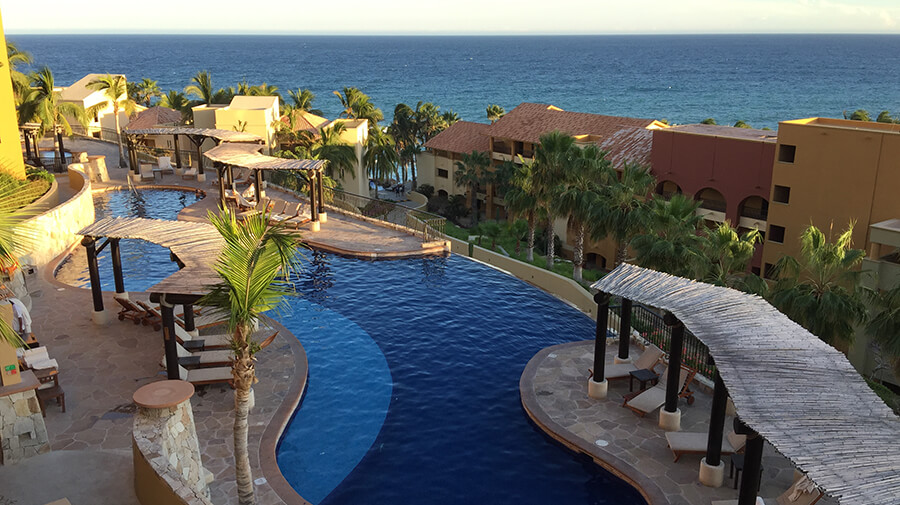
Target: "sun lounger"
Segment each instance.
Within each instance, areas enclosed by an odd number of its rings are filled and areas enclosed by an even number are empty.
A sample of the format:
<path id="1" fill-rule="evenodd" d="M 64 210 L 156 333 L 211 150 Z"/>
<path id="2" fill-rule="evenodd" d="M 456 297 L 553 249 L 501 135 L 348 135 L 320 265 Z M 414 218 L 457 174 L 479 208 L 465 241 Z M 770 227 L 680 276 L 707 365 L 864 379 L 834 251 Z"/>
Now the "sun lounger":
<path id="1" fill-rule="evenodd" d="M 174 173 L 174 167 L 172 166 L 170 157 L 166 156 L 158 157 L 158 168 L 164 173 Z"/>
<path id="2" fill-rule="evenodd" d="M 136 300 L 136 304 L 143 310 L 145 314 L 142 323 L 146 326 L 151 325 L 156 332 L 161 328 L 162 320 L 162 316 L 158 307 L 155 307 L 141 300 Z M 183 314 L 174 314 L 175 323 L 183 328 L 186 324 L 182 318 Z M 199 314 L 200 310 L 195 310 L 195 316 Z"/>
<path id="3" fill-rule="evenodd" d="M 650 343 L 644 350 L 642 354 L 632 363 L 614 364 L 605 364 L 604 369 L 604 375 L 607 380 L 626 379 L 630 377 L 630 372 L 643 369 L 651 369 L 657 364 L 664 353 L 659 348 Z M 593 370 L 589 368 L 589 377 L 593 377 Z"/>
<path id="4" fill-rule="evenodd" d="M 632 394 L 626 395 L 623 405 L 637 413 L 642 417 L 654 411 L 659 408 L 665 403 L 666 397 L 666 381 L 668 374 L 668 367 L 660 378 L 660 382 L 657 385 L 643 391 Z M 696 373 L 695 371 L 689 368 L 682 366 L 679 377 L 679 398 L 684 397 L 688 399 L 688 404 L 693 403 L 693 396 L 689 389 L 689 385 Z"/>
<path id="5" fill-rule="evenodd" d="M 823 496 L 823 494 L 816 486 L 806 475 L 802 475 L 783 493 L 774 500 L 779 505 L 815 505 Z M 737 505 L 738 500 L 725 500 L 723 501 L 713 501 L 710 505 Z M 757 498 L 757 504 L 766 505 L 774 502 L 770 499 Z"/>
<path id="6" fill-rule="evenodd" d="M 196 178 L 198 174 L 198 168 L 194 167 L 190 167 L 192 168 L 186 169 L 182 172 L 182 179 L 186 179 L 185 180 L 189 179 Z"/>
<path id="7" fill-rule="evenodd" d="M 115 301 L 123 308 L 118 313 L 118 319 L 121 321 L 127 319 L 133 321 L 135 325 L 141 324 L 146 319 L 147 315 L 146 311 L 130 300 L 117 297 L 114 297 Z"/>
<path id="8" fill-rule="evenodd" d="M 286 207 L 290 204 L 284 200 L 276 199 L 271 199 L 269 206 L 269 215 L 270 222 L 274 216 L 282 215 L 286 211 Z"/>
<path id="9" fill-rule="evenodd" d="M 270 224 L 276 224 L 283 223 L 298 216 L 303 204 L 297 203 L 295 204 L 286 202 L 283 210 L 277 214 L 273 211 L 269 218 Z"/>
<path id="10" fill-rule="evenodd" d="M 179 379 L 189 382 L 195 385 L 199 385 L 219 383 L 229 383 L 231 386 L 233 380 L 231 367 L 223 367 L 201 368 L 189 370 L 179 364 Z"/>
<path id="11" fill-rule="evenodd" d="M 200 336 L 194 336 L 189 333 L 181 326 L 175 324 L 175 335 L 177 340 L 186 347 L 189 346 L 186 342 L 193 342 L 199 349 L 206 350 L 224 348 L 230 348 L 230 344 L 232 336 L 228 334 L 212 334 Z"/>
<path id="12" fill-rule="evenodd" d="M 142 181 L 153 180 L 154 178 L 153 170 L 152 165 L 148 164 L 140 164 L 140 180 Z"/>
<path id="13" fill-rule="evenodd" d="M 676 463 L 683 454 L 706 454 L 707 450 L 708 437 L 708 433 L 684 432 L 666 432 L 666 437 L 668 444 L 674 455 L 674 460 Z M 721 454 L 726 455 L 742 451 L 746 442 L 746 435 L 740 435 L 731 431 L 723 438 L 721 448 Z"/>
<path id="14" fill-rule="evenodd" d="M 179 365 L 188 368 L 219 366 L 230 366 L 233 358 L 233 352 L 229 349 L 207 350 L 191 352 L 180 343 L 176 342 L 176 350 L 179 361 Z M 164 354 L 160 362 L 162 367 L 166 367 L 166 359 Z"/>
<path id="15" fill-rule="evenodd" d="M 247 218 L 264 212 L 268 209 L 270 201 L 267 197 L 262 197 L 257 204 L 253 209 L 238 213 L 236 216 L 237 219 L 242 220 L 247 219 Z"/>

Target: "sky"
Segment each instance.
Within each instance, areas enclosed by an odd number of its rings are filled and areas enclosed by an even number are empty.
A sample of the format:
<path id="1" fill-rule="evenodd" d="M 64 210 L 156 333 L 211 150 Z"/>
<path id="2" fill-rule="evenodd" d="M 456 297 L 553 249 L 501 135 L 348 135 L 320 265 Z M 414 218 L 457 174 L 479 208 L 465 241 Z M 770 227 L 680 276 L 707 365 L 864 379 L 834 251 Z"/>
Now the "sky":
<path id="1" fill-rule="evenodd" d="M 221 0 L 217 2 L 191 2 L 168 0 L 141 2 L 130 0 L 0 0 L 0 11 L 6 33 L 116 33 L 366 35 L 378 34 L 427 35 L 655 34 L 758 33 L 879 33 L 900 34 L 900 0 L 572 0 L 557 3 L 543 0 L 342 0 L 338 2 L 315 0 L 267 0 L 259 4 L 242 0 Z"/>

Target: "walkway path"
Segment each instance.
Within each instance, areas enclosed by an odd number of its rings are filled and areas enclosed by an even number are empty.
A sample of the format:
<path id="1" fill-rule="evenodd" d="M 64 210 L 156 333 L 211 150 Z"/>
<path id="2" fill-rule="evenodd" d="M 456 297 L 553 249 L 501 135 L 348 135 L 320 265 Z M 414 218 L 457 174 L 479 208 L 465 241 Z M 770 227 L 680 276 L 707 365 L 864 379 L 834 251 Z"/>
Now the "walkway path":
<path id="1" fill-rule="evenodd" d="M 529 363 L 520 381 L 520 391 L 525 409 L 541 428 L 576 451 L 585 453 L 605 467 L 643 488 L 650 505 L 709 505 L 711 500 L 737 499 L 737 493 L 726 473 L 725 486 L 717 489 L 703 486 L 698 481 L 699 461 L 703 455 L 683 455 L 676 464 L 667 444 L 664 431 L 657 426 L 658 412 L 642 418 L 622 406 L 624 395 L 628 393 L 628 380 L 611 381 L 607 400 L 595 400 L 587 397 L 587 371 L 593 364 L 593 340 L 555 346 L 542 350 Z M 793 465 L 767 443 L 764 450 L 763 471 L 760 494 L 768 503 L 787 489 L 793 481 Z M 682 412 L 682 431 L 707 433 L 712 396 L 693 387 L 697 399 L 692 406 L 681 400 L 678 405 Z M 731 430 L 732 420 L 729 416 L 725 424 L 726 433 Z M 729 465 L 729 456 L 722 456 L 725 464 Z M 819 504 L 835 503 L 823 498 Z M 632 353 L 641 352 L 633 348 Z"/>

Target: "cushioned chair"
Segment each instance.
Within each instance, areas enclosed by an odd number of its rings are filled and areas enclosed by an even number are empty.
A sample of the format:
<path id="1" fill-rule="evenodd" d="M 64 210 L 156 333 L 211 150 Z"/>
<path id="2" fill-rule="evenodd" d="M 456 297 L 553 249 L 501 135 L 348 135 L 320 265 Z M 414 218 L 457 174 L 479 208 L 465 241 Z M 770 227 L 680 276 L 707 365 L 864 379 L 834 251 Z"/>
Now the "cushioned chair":
<path id="1" fill-rule="evenodd" d="M 146 311 L 144 310 L 129 299 L 114 297 L 115 301 L 123 308 L 117 313 L 119 321 L 127 319 L 132 321 L 137 325 L 144 321 L 147 315 Z"/>
<path id="2" fill-rule="evenodd" d="M 143 181 L 154 180 L 153 167 L 149 164 L 140 164 L 140 180 Z"/>
<path id="3" fill-rule="evenodd" d="M 802 475 L 783 493 L 774 500 L 779 505 L 815 505 L 823 496 L 823 494 L 816 486 L 806 475 Z M 725 500 L 723 501 L 713 501 L 710 505 L 738 505 L 738 500 Z M 767 499 L 757 498 L 757 504 L 764 505 L 773 503 L 772 499 Z"/>
<path id="4" fill-rule="evenodd" d="M 668 366 L 658 382 L 658 384 L 643 391 L 631 394 L 625 396 L 623 406 L 630 409 L 642 417 L 654 411 L 659 408 L 665 403 L 666 397 L 666 383 L 668 375 Z M 693 403 L 693 396 L 688 386 L 697 372 L 682 365 L 679 376 L 679 398 L 687 398 L 689 403 Z"/>
<path id="5" fill-rule="evenodd" d="M 179 379 L 189 382 L 195 385 L 200 385 L 220 383 L 227 383 L 233 387 L 232 383 L 233 379 L 231 371 L 231 367 L 223 367 L 201 368 L 189 370 L 179 364 Z"/>
<path id="6" fill-rule="evenodd" d="M 236 216 L 237 219 L 242 220 L 246 219 L 252 216 L 260 214 L 268 210 L 270 204 L 270 200 L 266 197 L 262 197 L 257 203 L 255 207 L 250 210 L 238 213 Z"/>
<path id="7" fill-rule="evenodd" d="M 186 180 L 189 179 L 195 179 L 198 175 L 198 168 L 196 167 L 192 167 L 188 169 L 185 169 L 182 173 L 182 179 Z"/>
<path id="8" fill-rule="evenodd" d="M 674 460 L 676 463 L 683 454 L 706 454 L 707 450 L 708 433 L 684 432 L 667 432 L 666 437 L 668 444 L 674 455 Z M 723 437 L 721 448 L 721 454 L 726 455 L 742 451 L 746 442 L 746 435 L 739 435 L 732 431 Z"/>
<path id="9" fill-rule="evenodd" d="M 174 167 L 172 166 L 170 157 L 166 156 L 158 157 L 158 168 L 164 173 L 174 173 Z"/>
<path id="10" fill-rule="evenodd" d="M 662 350 L 652 344 L 648 344 L 640 356 L 631 363 L 615 364 L 605 364 L 604 369 L 604 375 L 607 380 L 626 379 L 630 377 L 630 372 L 642 369 L 651 369 L 657 364 L 664 354 Z M 589 377 L 593 377 L 593 370 L 589 368 Z"/>
<path id="11" fill-rule="evenodd" d="M 298 216 L 303 204 L 285 202 L 285 205 L 281 212 L 277 213 L 273 211 L 269 218 L 270 224 L 276 224 L 283 223 Z"/>

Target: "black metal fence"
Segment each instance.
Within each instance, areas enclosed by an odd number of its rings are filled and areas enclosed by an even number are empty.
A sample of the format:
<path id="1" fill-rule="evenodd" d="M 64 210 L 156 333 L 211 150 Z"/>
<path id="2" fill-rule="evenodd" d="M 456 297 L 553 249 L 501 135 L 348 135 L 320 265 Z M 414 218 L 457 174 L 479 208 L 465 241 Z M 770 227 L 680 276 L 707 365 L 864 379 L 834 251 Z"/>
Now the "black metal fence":
<path id="1" fill-rule="evenodd" d="M 638 332 L 641 336 L 661 349 L 668 354 L 671 337 L 671 328 L 664 323 L 662 315 L 641 304 L 633 303 L 631 324 L 633 329 Z M 683 364 L 696 370 L 701 374 L 709 378 L 714 377 L 715 367 L 708 362 L 709 352 L 708 348 L 694 335 L 689 330 L 685 329 L 682 357 Z M 609 308 L 617 315 L 621 315 L 621 305 L 614 305 Z M 618 332 L 620 328 L 610 328 Z"/>
<path id="2" fill-rule="evenodd" d="M 436 240 L 442 236 L 445 228 L 446 218 L 432 213 L 412 209 L 403 205 L 387 200 L 378 200 L 335 189 L 325 188 L 326 200 L 330 200 L 332 204 L 350 212 L 358 213 L 367 217 L 414 229 L 426 241 Z"/>

